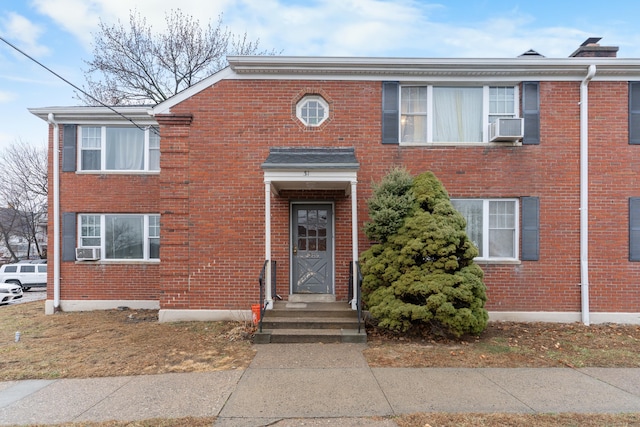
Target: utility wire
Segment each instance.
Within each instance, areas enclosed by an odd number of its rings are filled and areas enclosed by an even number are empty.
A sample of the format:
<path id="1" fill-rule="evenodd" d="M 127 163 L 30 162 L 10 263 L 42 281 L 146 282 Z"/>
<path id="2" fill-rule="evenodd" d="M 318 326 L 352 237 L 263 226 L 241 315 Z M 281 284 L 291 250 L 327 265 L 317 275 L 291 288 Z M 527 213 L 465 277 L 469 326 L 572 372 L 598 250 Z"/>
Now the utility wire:
<path id="1" fill-rule="evenodd" d="M 130 122 L 139 129 L 143 131 L 148 128 L 159 136 L 158 131 L 154 127 L 143 127 L 138 124 L 132 119 L 119 112 L 111 106 L 108 105 L 96 98 L 51 69 L 34 58 L 1 36 L 0 35 L 0 40 L 18 52 L 63 81 L 77 90 L 102 106 L 107 108 L 123 118 Z"/>

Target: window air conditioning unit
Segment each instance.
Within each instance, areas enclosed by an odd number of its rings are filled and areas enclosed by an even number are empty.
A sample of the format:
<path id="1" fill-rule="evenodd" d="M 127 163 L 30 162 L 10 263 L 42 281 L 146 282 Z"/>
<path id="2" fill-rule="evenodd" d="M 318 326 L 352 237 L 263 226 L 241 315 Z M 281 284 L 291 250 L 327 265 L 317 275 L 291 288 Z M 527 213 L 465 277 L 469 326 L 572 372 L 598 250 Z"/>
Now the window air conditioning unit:
<path id="1" fill-rule="evenodd" d="M 515 142 L 520 140 L 523 138 L 524 130 L 524 122 L 523 118 L 498 118 L 495 122 L 490 124 L 490 142 Z"/>
<path id="2" fill-rule="evenodd" d="M 94 261 L 100 259 L 100 248 L 76 248 L 76 261 Z"/>

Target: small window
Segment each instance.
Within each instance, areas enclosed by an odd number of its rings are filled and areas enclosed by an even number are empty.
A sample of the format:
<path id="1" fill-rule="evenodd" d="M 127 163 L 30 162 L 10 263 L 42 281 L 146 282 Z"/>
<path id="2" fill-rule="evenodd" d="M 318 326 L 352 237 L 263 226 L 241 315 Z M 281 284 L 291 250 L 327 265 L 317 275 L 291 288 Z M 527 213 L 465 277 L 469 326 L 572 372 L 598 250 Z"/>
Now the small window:
<path id="1" fill-rule="evenodd" d="M 22 265 L 21 268 L 21 273 L 35 273 L 35 265 Z"/>
<path id="2" fill-rule="evenodd" d="M 299 101 L 296 107 L 296 116 L 307 126 L 316 127 L 322 124 L 329 116 L 329 105 L 321 96 L 306 96 Z"/>
<path id="3" fill-rule="evenodd" d="M 7 273 L 13 273 L 17 272 L 17 266 L 13 265 L 14 266 L 6 266 L 4 272 Z"/>
<path id="4" fill-rule="evenodd" d="M 150 127 L 143 129 L 136 127 L 99 126 L 81 126 L 78 134 L 80 150 L 78 160 L 82 171 L 159 171 L 160 141 L 158 127 Z"/>
<path id="5" fill-rule="evenodd" d="M 39 273 L 46 273 L 47 271 L 47 265 L 43 265 L 38 265 L 37 268 Z"/>
<path id="6" fill-rule="evenodd" d="M 81 214 L 79 218 L 79 247 L 96 247 L 101 248 L 102 258 L 110 260 L 128 260 L 132 259 L 145 260 L 154 260 L 159 259 L 160 245 L 160 215 L 126 214 Z"/>
<path id="7" fill-rule="evenodd" d="M 463 215 L 467 223 L 467 234 L 479 251 L 478 259 L 517 259 L 518 237 L 518 222 L 517 218 L 518 206 L 516 200 L 508 199 L 452 199 L 451 201 L 455 208 Z"/>

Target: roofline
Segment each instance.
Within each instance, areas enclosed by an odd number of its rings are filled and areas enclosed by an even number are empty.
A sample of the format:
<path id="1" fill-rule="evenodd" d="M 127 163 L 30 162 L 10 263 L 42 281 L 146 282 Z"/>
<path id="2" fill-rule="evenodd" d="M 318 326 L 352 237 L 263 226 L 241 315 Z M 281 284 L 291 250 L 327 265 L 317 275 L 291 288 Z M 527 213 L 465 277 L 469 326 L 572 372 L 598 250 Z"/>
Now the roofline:
<path id="1" fill-rule="evenodd" d="M 239 75 L 248 74 L 275 74 L 288 75 L 295 74 L 312 75 L 321 74 L 325 75 L 338 74 L 350 76 L 386 76 L 390 75 L 409 76 L 429 76 L 441 74 L 445 76 L 494 74 L 499 75 L 546 75 L 561 76 L 574 75 L 584 79 L 584 70 L 590 65 L 594 64 L 604 71 L 604 75 L 620 76 L 628 73 L 640 78 L 640 59 L 610 58 L 556 58 L 534 57 L 506 58 L 410 58 L 339 57 L 251 56 L 229 56 L 227 59 L 232 70 Z"/>
<path id="2" fill-rule="evenodd" d="M 62 124 L 93 124 L 126 123 L 133 121 L 140 125 L 154 125 L 158 123 L 151 114 L 152 106 L 128 106 L 108 107 L 86 106 L 74 106 L 70 107 L 58 106 L 56 107 L 28 108 L 28 111 L 47 122 L 49 114 L 53 114 L 56 122 Z"/>
<path id="3" fill-rule="evenodd" d="M 462 83 L 493 83 L 514 84 L 524 81 L 582 81 L 587 74 L 590 65 L 596 65 L 597 71 L 594 81 L 623 81 L 640 80 L 640 59 L 612 58 L 555 58 L 535 57 L 503 58 L 473 58 L 331 57 L 297 56 L 227 56 L 229 66 L 195 84 L 154 107 L 121 107 L 117 108 L 142 109 L 150 115 L 170 113 L 172 107 L 223 80 L 259 79 L 264 80 L 321 80 L 386 81 L 433 83 L 445 82 Z M 48 109 L 29 109 L 32 113 L 44 119 L 49 112 L 63 116 L 74 114 L 82 115 L 88 112 L 87 107 L 52 107 Z M 90 116 L 114 117 L 107 111 L 91 110 Z M 62 108 L 57 114 L 52 108 Z"/>

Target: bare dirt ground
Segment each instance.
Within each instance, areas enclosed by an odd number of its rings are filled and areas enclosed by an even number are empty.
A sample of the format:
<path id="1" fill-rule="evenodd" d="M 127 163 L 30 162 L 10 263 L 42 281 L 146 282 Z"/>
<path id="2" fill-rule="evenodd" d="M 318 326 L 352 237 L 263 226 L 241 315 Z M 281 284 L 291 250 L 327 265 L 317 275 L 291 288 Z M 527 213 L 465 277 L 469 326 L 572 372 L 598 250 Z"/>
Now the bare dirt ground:
<path id="1" fill-rule="evenodd" d="M 0 307 L 0 380 L 76 378 L 242 369 L 247 367 L 256 353 L 251 341 L 254 326 L 250 323 L 210 322 L 158 323 L 156 310 L 118 310 L 66 313 L 45 316 L 42 301 Z M 478 337 L 466 337 L 461 340 L 436 339 L 424 334 L 404 335 L 385 333 L 369 326 L 367 347 L 363 353 L 371 367 L 640 367 L 640 327 L 627 325 L 601 325 L 526 323 L 490 323 L 486 331 Z M 602 415 L 557 414 L 533 415 L 510 414 L 414 414 L 393 419 L 400 427 L 481 426 L 640 426 L 640 414 Z M 182 419 L 178 420 L 154 420 L 126 423 L 62 424 L 66 427 L 177 426 L 203 426 L 212 424 L 213 419 Z M 15 331 L 20 331 L 20 342 L 15 342 Z"/>

